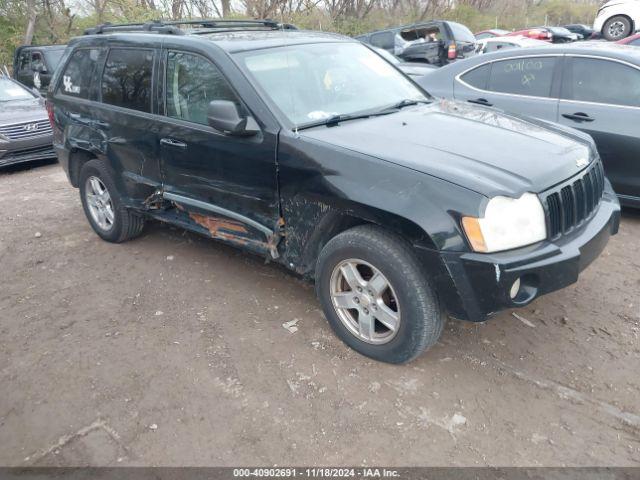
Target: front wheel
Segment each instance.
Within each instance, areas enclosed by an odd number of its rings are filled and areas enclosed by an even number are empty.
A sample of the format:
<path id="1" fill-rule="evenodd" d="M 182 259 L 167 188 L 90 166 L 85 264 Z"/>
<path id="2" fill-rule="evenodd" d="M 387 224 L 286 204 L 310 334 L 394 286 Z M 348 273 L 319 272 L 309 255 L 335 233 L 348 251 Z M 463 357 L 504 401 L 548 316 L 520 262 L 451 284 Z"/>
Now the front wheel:
<path id="1" fill-rule="evenodd" d="M 316 291 L 326 317 L 336 334 L 348 345 L 362 354 L 374 359 L 390 363 L 403 363 L 413 359 L 438 341 L 443 329 L 444 319 L 436 293 L 431 286 L 409 244 L 403 239 L 380 228 L 366 225 L 353 228 L 338 235 L 328 242 L 319 256 L 316 271 Z"/>
<path id="2" fill-rule="evenodd" d="M 632 26 L 630 19 L 624 16 L 615 16 L 605 22 L 603 29 L 603 34 L 606 39 L 610 41 L 617 41 L 627 37 L 631 34 Z"/>

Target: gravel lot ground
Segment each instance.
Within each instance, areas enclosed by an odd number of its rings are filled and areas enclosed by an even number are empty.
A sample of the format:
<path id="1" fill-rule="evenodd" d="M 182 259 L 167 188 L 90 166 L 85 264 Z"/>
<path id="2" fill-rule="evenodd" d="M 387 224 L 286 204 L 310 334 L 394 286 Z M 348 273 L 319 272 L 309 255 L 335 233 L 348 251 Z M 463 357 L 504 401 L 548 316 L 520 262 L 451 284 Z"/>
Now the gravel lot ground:
<path id="1" fill-rule="evenodd" d="M 78 196 L 56 163 L 0 173 L 0 465 L 528 465 L 640 465 L 640 256 L 640 215 L 625 212 L 620 233 L 574 286 L 542 298 L 523 310 L 503 313 L 483 325 L 450 321 L 439 344 L 413 363 L 398 367 L 373 362 L 348 349 L 332 334 L 319 309 L 312 287 L 279 267 L 217 243 L 167 226 L 150 224 L 141 238 L 123 245 L 106 244 L 93 233 L 85 219 Z M 299 330 L 292 334 L 281 325 L 297 318 Z"/>

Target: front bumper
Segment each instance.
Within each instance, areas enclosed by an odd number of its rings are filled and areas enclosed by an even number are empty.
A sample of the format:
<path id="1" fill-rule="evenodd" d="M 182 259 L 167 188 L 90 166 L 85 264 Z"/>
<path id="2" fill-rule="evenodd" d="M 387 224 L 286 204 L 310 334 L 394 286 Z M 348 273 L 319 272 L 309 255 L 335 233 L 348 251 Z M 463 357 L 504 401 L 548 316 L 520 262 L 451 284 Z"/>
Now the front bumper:
<path id="1" fill-rule="evenodd" d="M 52 159 L 56 157 L 53 146 L 49 144 L 50 145 L 39 146 L 18 150 L 6 151 L 0 149 L 0 167 L 39 160 Z"/>
<path id="2" fill-rule="evenodd" d="M 53 140 L 53 134 L 42 130 L 48 127 L 48 118 L 47 122 L 46 127 L 41 126 L 44 120 L 38 120 L 33 122 L 36 126 L 40 125 L 39 129 L 33 133 L 29 132 L 22 132 L 18 133 L 19 138 L 0 138 L 0 167 L 22 163 L 46 159 L 52 159 L 56 157 L 52 144 Z M 3 126 L 3 128 L 19 128 L 23 124 L 16 125 Z"/>
<path id="3" fill-rule="evenodd" d="M 565 287 L 577 281 L 580 273 L 603 251 L 611 235 L 617 234 L 620 221 L 620 207 L 617 197 L 607 182 L 602 200 L 593 217 L 579 228 L 554 242 L 545 241 L 528 247 L 493 254 L 441 252 L 442 261 L 449 276 L 445 284 L 438 285 L 440 296 L 452 316 L 470 321 L 484 321 L 500 310 L 525 306 L 540 296 Z M 522 282 L 519 293 L 513 300 L 509 292 L 517 278 Z"/>

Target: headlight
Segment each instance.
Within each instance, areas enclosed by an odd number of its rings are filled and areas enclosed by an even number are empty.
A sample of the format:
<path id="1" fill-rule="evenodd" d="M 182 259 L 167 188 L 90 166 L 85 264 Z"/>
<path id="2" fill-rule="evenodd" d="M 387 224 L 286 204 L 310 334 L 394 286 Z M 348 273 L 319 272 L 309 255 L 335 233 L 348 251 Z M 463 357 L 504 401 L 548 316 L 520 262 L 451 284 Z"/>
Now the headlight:
<path id="1" fill-rule="evenodd" d="M 462 225 L 469 241 L 474 251 L 487 253 L 501 251 L 525 246 L 544 240 L 547 236 L 544 210 L 538 196 L 532 193 L 525 193 L 518 199 L 500 196 L 492 198 L 487 205 L 483 218 L 467 217 L 462 217 Z"/>

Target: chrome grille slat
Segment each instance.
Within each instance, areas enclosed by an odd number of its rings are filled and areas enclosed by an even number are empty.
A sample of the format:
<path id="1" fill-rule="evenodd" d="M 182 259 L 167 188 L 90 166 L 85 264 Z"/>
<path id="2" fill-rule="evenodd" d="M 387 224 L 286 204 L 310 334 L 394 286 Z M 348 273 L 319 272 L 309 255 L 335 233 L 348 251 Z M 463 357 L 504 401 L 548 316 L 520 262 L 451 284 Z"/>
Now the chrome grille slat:
<path id="1" fill-rule="evenodd" d="M 30 122 L 24 122 L 17 124 L 0 126 L 0 133 L 11 140 L 17 140 L 35 137 L 39 136 L 50 135 L 52 131 L 49 121 L 47 119 Z M 37 125 L 37 127 L 32 130 L 26 130 L 25 127 L 29 125 Z"/>
<path id="2" fill-rule="evenodd" d="M 597 208 L 604 192 L 604 171 L 600 160 L 598 160 L 588 169 L 577 176 L 545 192 L 541 195 L 546 208 L 549 238 L 554 239 L 568 233 L 590 218 Z"/>

